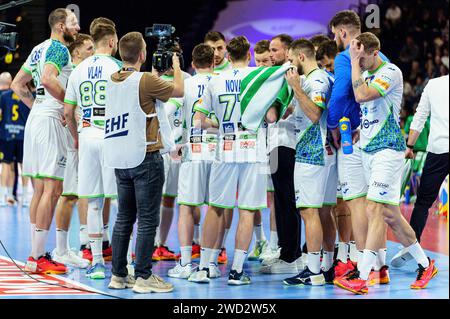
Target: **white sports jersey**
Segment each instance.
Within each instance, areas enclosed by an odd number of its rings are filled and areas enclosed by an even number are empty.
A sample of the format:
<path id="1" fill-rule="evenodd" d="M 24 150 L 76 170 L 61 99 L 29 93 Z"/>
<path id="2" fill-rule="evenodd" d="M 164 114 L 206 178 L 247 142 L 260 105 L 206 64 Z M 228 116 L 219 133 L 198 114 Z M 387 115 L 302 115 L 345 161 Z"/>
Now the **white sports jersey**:
<path id="1" fill-rule="evenodd" d="M 395 64 L 384 62 L 373 72 L 367 71 L 363 72 L 363 76 L 368 86 L 374 88 L 380 93 L 381 97 L 361 104 L 362 117 L 361 124 L 361 146 L 363 151 L 370 153 L 378 152 L 384 149 L 392 149 L 398 151 L 405 151 L 405 141 L 402 135 L 400 127 L 400 115 L 403 91 L 403 79 L 401 71 Z"/>
<path id="2" fill-rule="evenodd" d="M 211 79 L 211 80 L 198 104 L 193 108 L 197 111 L 208 114 L 213 111 L 217 117 L 219 122 L 219 142 L 216 154 L 216 159 L 221 162 L 233 163 L 231 162 L 244 163 L 267 162 L 266 147 L 266 138 L 265 131 L 262 129 L 257 132 L 244 129 L 241 123 L 240 101 L 241 87 L 241 80 L 256 68 L 245 67 L 247 68 L 233 69 L 225 72 Z"/>
<path id="3" fill-rule="evenodd" d="M 82 122 L 80 134 L 86 137 L 104 138 L 105 109 L 106 105 L 105 101 L 106 97 L 107 83 L 112 74 L 120 70 L 122 63 L 109 55 L 103 55 L 97 54 L 87 58 L 77 66 L 70 76 L 65 97 L 65 103 L 76 105 L 81 108 L 82 114 Z"/>
<path id="4" fill-rule="evenodd" d="M 51 64 L 55 66 L 59 73 L 57 78 L 64 89 L 66 87 L 69 76 L 72 71 L 71 57 L 68 48 L 61 42 L 54 39 L 49 39 L 36 46 L 35 46 L 22 67 L 25 72 L 32 75 L 36 89 L 36 97 L 31 112 L 55 117 L 60 119 L 64 112 L 64 105 L 50 94 L 41 84 L 41 78 L 45 64 Z"/>
<path id="5" fill-rule="evenodd" d="M 333 80 L 331 76 L 323 70 L 317 68 L 304 77 L 302 88 L 311 101 L 319 107 L 323 109 L 322 115 L 318 123 L 314 124 L 305 114 L 299 105 L 297 100 L 294 99 L 295 108 L 294 117 L 297 136 L 296 155 L 296 162 L 324 166 L 325 164 L 325 146 L 327 134 L 327 104 L 331 95 Z"/>
<path id="6" fill-rule="evenodd" d="M 202 73 L 185 80 L 185 94 L 183 100 L 183 142 L 185 146 L 183 150 L 183 161 L 212 161 L 215 159 L 217 143 L 218 139 L 216 134 L 209 134 L 204 130 L 194 128 L 193 118 L 195 113 L 194 106 L 198 103 L 210 81 L 215 75 Z"/>

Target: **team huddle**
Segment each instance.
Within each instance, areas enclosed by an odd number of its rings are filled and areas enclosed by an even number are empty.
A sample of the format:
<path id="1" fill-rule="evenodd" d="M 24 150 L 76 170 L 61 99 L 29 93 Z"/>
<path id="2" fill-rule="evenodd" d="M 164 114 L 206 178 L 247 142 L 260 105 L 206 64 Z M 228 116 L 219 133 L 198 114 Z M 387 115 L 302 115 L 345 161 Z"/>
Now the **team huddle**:
<path id="1" fill-rule="evenodd" d="M 254 50 L 255 67 L 249 67 L 252 57 L 249 40 L 242 35 L 226 41 L 220 32 L 212 31 L 192 51 L 193 75 L 183 72 L 182 94 L 175 94 L 146 74 L 128 67 L 114 57 L 118 50 L 124 62 L 129 61 L 126 35 L 119 41 L 114 22 L 106 18 L 97 18 L 90 25 L 90 35 L 81 34 L 76 16 L 69 10 L 57 9 L 48 17 L 53 36 L 34 48 L 11 85 L 15 93 L 31 110 L 24 131 L 23 174 L 32 178 L 34 191 L 30 206 L 31 250 L 25 269 L 33 273 L 65 274 L 69 267 L 87 268 L 87 278 L 106 279 L 105 261 L 115 257 L 115 246 L 110 244 L 108 223 L 111 200 L 120 197 L 118 172 L 107 165 L 105 140 L 122 136 L 120 130 L 131 117 L 108 117 L 110 102 L 122 99 L 114 82 L 145 82 L 147 95 L 135 92 L 136 101 L 143 108 L 148 96 L 158 96 L 155 113 L 145 112 L 149 124 L 157 117 L 160 130 L 142 144 L 149 150 L 159 143 L 163 143 L 164 179 L 159 220 L 152 261 L 177 261 L 166 276 L 203 284 L 222 276 L 218 264 L 228 262 L 225 246 L 235 207 L 239 212 L 234 255 L 228 278 L 228 285 L 246 285 L 252 282 L 244 269 L 245 260 L 260 260 L 262 274 L 293 274 L 282 282 L 287 286 L 332 284 L 357 294 L 367 294 L 369 286 L 390 283 L 386 259 L 387 227 L 391 228 L 395 236 L 418 263 L 418 276 L 410 288 L 421 289 L 438 273 L 433 261 L 427 257 L 400 211 L 401 184 L 406 146 L 399 124 L 403 87 L 402 71 L 382 54 L 380 40 L 370 32 L 361 33 L 360 18 L 352 11 L 339 11 L 329 24 L 335 40 L 322 35 L 294 40 L 285 33 L 257 43 Z M 140 273 L 134 274 L 134 253 L 130 236 L 127 257 L 127 272 L 121 276 L 113 273 L 109 287 L 113 289 L 133 288 L 135 292 L 170 292 L 175 287 L 158 276 L 150 285 L 137 287 Z M 73 208 L 78 200 L 80 219 L 80 252 L 69 250 L 67 235 Z M 180 255 L 166 247 L 176 202 L 179 206 L 178 229 Z M 46 253 L 45 245 L 56 208 L 57 247 L 52 254 Z M 176 83 L 179 63 L 175 54 L 172 68 L 162 73 L 151 71 L 163 81 Z M 261 213 L 270 204 L 270 239 L 265 238 Z M 306 242 L 302 252 L 299 236 L 300 220 L 306 229 Z M 208 206 L 200 233 L 201 206 Z M 36 85 L 35 95 L 27 85 L 31 80 Z M 350 142 L 344 138 L 342 131 L 348 131 Z M 182 53 L 178 44 L 172 51 Z M 250 252 L 253 234 L 256 239 Z M 198 266 L 192 260 L 200 258 Z"/>

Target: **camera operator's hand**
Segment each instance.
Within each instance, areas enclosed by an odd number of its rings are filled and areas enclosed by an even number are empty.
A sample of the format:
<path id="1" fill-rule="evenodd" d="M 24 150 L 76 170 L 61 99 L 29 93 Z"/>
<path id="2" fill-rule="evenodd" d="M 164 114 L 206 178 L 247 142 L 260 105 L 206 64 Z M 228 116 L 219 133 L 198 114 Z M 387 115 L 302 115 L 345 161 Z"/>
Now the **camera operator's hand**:
<path id="1" fill-rule="evenodd" d="M 179 54 L 174 53 L 172 56 L 172 62 L 173 68 L 174 70 L 179 69 L 181 69 L 180 64 L 180 59 L 178 55 Z"/>

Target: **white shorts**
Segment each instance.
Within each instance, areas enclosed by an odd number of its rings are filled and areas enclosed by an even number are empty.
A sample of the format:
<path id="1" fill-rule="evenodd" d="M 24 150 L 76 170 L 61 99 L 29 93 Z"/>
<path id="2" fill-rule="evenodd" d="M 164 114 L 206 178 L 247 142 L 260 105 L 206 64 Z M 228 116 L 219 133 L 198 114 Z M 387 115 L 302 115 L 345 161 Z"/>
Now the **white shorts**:
<path id="1" fill-rule="evenodd" d="M 179 171 L 178 196 L 178 205 L 195 206 L 200 206 L 209 203 L 209 182 L 212 162 L 194 161 L 196 162 L 187 162 L 181 163 Z"/>
<path id="2" fill-rule="evenodd" d="M 63 181 L 67 158 L 68 130 L 63 127 L 61 120 L 56 118 L 42 115 L 36 115 L 31 113 L 25 125 L 24 138 L 23 176 L 28 176 L 34 178 L 49 178 Z"/>
<path id="3" fill-rule="evenodd" d="M 78 151 L 76 150 L 69 149 L 67 153 L 67 159 L 65 172 L 64 176 L 63 187 L 63 191 L 62 196 L 78 196 L 78 167 L 79 163 L 78 158 Z"/>
<path id="4" fill-rule="evenodd" d="M 115 173 L 113 168 L 106 167 L 103 157 L 103 150 L 104 140 L 100 138 L 89 138 L 80 136 L 79 141 L 79 146 L 78 189 L 79 198 L 113 198 L 117 197 L 117 187 Z"/>
<path id="5" fill-rule="evenodd" d="M 212 206 L 231 209 L 235 207 L 236 201 L 236 195 L 238 191 L 237 205 L 239 209 L 250 210 L 259 210 L 267 207 L 267 174 L 265 169 L 266 163 L 213 163 L 211 169 L 211 173 L 209 186 L 210 194 L 210 205 Z"/>
<path id="6" fill-rule="evenodd" d="M 398 206 L 400 203 L 402 178 L 404 162 L 404 154 L 405 153 L 389 149 L 385 149 L 374 154 L 364 153 L 363 151 L 363 164 L 365 172 L 365 181 L 368 185 L 368 190 L 367 199 L 375 202 Z"/>
<path id="7" fill-rule="evenodd" d="M 162 193 L 164 197 L 177 197 L 179 173 L 181 162 L 176 162 L 171 159 L 169 154 L 168 153 L 164 154 L 163 153 L 164 165 L 165 181 L 163 187 L 163 191 Z"/>
<path id="8" fill-rule="evenodd" d="M 338 164 L 338 175 L 341 187 L 343 200 L 348 201 L 357 198 L 366 196 L 368 188 L 364 178 L 364 169 L 362 163 L 362 151 L 359 146 L 359 142 L 353 146 L 353 153 L 347 155 L 343 153 L 342 148 L 339 149 L 337 158 Z"/>
<path id="9" fill-rule="evenodd" d="M 337 185 L 337 198 L 339 199 L 343 199 L 342 188 L 342 186 L 340 180 L 338 180 Z"/>
<path id="10" fill-rule="evenodd" d="M 337 205 L 338 189 L 338 173 L 336 157 L 336 153 L 334 155 L 335 159 L 334 163 L 331 163 L 330 167 L 329 165 L 328 177 L 327 179 L 325 193 L 323 205 L 326 206 L 333 206 Z"/>

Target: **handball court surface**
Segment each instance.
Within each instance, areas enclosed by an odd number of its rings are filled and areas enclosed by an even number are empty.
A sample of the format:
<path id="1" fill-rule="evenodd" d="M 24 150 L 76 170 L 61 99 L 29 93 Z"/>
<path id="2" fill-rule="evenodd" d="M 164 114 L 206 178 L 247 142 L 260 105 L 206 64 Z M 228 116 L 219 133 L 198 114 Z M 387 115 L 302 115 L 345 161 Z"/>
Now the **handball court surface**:
<path id="1" fill-rule="evenodd" d="M 136 294 L 129 290 L 111 290 L 107 288 L 110 278 L 111 263 L 107 262 L 107 278 L 103 280 L 90 280 L 85 277 L 86 270 L 70 269 L 69 274 L 58 276 L 36 276 L 38 279 L 57 284 L 98 291 L 123 298 L 146 299 L 302 299 L 344 299 L 355 298 L 355 295 L 330 285 L 315 287 L 306 286 L 298 287 L 288 287 L 282 284 L 282 280 L 293 275 L 266 275 L 258 273 L 260 266 L 258 261 L 246 261 L 245 268 L 251 278 L 253 284 L 246 286 L 227 286 L 228 273 L 234 249 L 234 236 L 238 220 L 238 213 L 235 209 L 232 227 L 227 239 L 228 265 L 219 265 L 223 277 L 211 281 L 210 285 L 201 285 L 182 280 L 167 277 L 167 271 L 175 265 L 175 261 L 163 261 L 152 264 L 154 273 L 163 277 L 175 285 L 174 292 L 166 294 Z M 436 209 L 432 209 L 422 239 L 422 244 L 428 256 L 436 261 L 439 272 L 436 278 L 432 280 L 426 289 L 417 291 L 409 288 L 416 275 L 417 264 L 412 260 L 402 269 L 390 268 L 391 283 L 370 288 L 368 295 L 356 297 L 362 299 L 449 299 L 449 244 L 447 218 L 433 214 Z M 78 298 L 108 299 L 111 297 L 68 289 L 36 282 L 19 271 L 9 258 L 4 250 L 0 246 L 0 299 L 13 298 L 73 299 Z M 24 264 L 30 251 L 29 207 L 22 207 L 20 203 L 14 207 L 0 207 L 0 238 L 11 256 L 20 265 Z M 69 237 L 71 249 L 78 247 L 78 231 L 79 227 L 78 214 L 74 211 Z M 167 246 L 178 253 L 179 247 L 177 233 L 177 213 L 175 213 Z M 391 233 L 389 234 L 387 261 L 399 250 L 400 244 L 396 242 Z M 46 249 L 50 252 L 55 246 L 55 227 L 53 222 Z M 112 232 L 118 205 L 112 201 L 110 231 Z M 266 208 L 263 212 L 263 220 L 266 236 L 268 236 L 269 212 Z M 409 218 L 412 206 L 402 206 L 402 212 Z M 202 221 L 206 210 L 202 208 Z M 193 260 L 196 265 L 200 260 Z"/>

